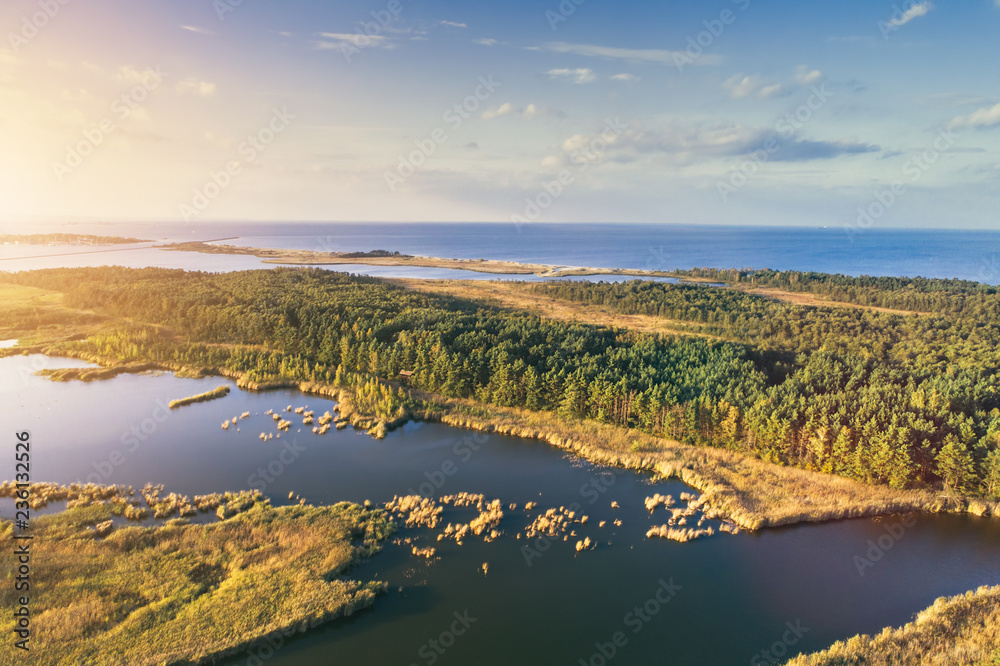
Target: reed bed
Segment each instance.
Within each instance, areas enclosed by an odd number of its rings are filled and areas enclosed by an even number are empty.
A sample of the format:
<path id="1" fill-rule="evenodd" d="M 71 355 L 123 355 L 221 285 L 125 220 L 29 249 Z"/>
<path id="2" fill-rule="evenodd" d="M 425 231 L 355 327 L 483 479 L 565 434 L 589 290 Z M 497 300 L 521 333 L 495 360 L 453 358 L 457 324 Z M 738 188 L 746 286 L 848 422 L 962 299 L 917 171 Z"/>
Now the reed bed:
<path id="1" fill-rule="evenodd" d="M 435 398 L 443 401 L 444 407 L 427 417 L 449 425 L 487 432 L 541 440 L 595 463 L 649 472 L 663 478 L 676 478 L 701 491 L 714 516 L 723 517 L 743 529 L 756 530 L 766 527 L 919 511 L 928 512 L 974 512 L 978 515 L 1000 516 L 1000 503 L 941 496 L 922 490 L 896 490 L 883 486 L 868 485 L 842 477 L 775 465 L 737 453 L 718 449 L 689 446 L 643 433 L 588 421 L 568 422 L 553 414 L 481 405 L 472 401 Z"/>
<path id="2" fill-rule="evenodd" d="M 435 528 L 439 522 L 444 508 L 432 500 L 418 495 L 410 495 L 401 497 L 394 496 L 392 500 L 386 503 L 386 509 L 392 514 L 401 517 L 407 527 L 420 527 Z"/>
<path id="3" fill-rule="evenodd" d="M 336 400 L 341 418 L 333 423 L 338 430 L 353 425 L 379 437 L 411 417 L 480 431 L 539 439 L 597 464 L 620 467 L 653 473 L 663 478 L 676 478 L 701 491 L 714 512 L 743 529 L 757 530 L 765 527 L 902 513 L 909 511 L 967 513 L 983 516 L 1000 516 L 1000 502 L 940 496 L 928 490 L 897 490 L 882 486 L 868 485 L 842 477 L 775 465 L 735 452 L 714 448 L 689 446 L 636 431 L 588 421 L 567 421 L 552 413 L 484 405 L 470 400 L 452 399 L 413 390 L 409 393 L 416 402 L 424 401 L 426 407 L 414 413 L 401 415 L 389 421 L 358 413 L 350 389 L 314 382 L 278 381 L 261 383 L 250 381 L 240 373 L 217 367 L 212 372 L 235 379 L 240 389 L 291 388 Z M 158 368 L 193 373 L 207 371 L 168 363 L 157 363 Z M 63 346 L 53 350 L 96 362 L 103 361 L 91 354 L 67 352 Z"/>
<path id="4" fill-rule="evenodd" d="M 186 405 L 213 400 L 223 397 L 229 394 L 231 389 L 228 385 L 222 385 L 210 391 L 200 394 L 176 400 L 172 400 L 169 404 L 170 409 L 175 409 Z"/>
<path id="5" fill-rule="evenodd" d="M 919 664 L 929 666 L 994 666 L 1000 663 L 1000 586 L 984 587 L 954 597 L 937 599 L 932 606 L 919 613 L 914 621 L 898 629 L 886 628 L 878 636 L 860 635 L 836 643 L 826 650 L 810 655 L 800 655 L 788 662 L 788 666 L 831 666 L 838 665 L 895 666 L 905 664 Z"/>
<path id="6" fill-rule="evenodd" d="M 31 484 L 29 491 L 29 506 L 36 509 L 43 508 L 52 502 L 67 501 L 67 509 L 106 505 L 113 513 L 131 520 L 141 520 L 152 514 L 154 518 L 164 519 L 176 516 L 185 517 L 217 510 L 223 508 L 226 515 L 231 516 L 247 511 L 255 505 L 266 501 L 259 490 L 230 492 L 207 495 L 197 495 L 192 498 L 175 493 L 163 494 L 164 486 L 148 484 L 138 491 L 129 486 L 103 486 L 95 484 L 77 484 L 63 485 L 43 482 Z M 17 490 L 15 482 L 5 481 L 0 484 L 0 497 L 15 497 Z"/>
<path id="7" fill-rule="evenodd" d="M 234 518 L 211 525 L 188 525 L 175 521 L 153 527 L 107 527 L 112 507 L 95 504 L 33 519 L 35 541 L 45 546 L 32 552 L 32 576 L 43 585 L 44 594 L 32 595 L 32 612 L 41 631 L 32 634 L 32 650 L 45 664 L 127 664 L 140 666 L 217 663 L 280 631 L 286 637 L 370 606 L 385 588 L 383 582 L 352 580 L 347 574 L 351 567 L 380 548 L 393 529 L 383 513 L 348 504 L 320 508 L 295 506 L 274 508 L 262 503 Z M 0 605 L 14 607 L 13 585 L 0 587 Z M 15 618 L 7 612 L 0 620 L 0 631 L 11 636 Z M 9 533 L 10 522 L 0 526 Z"/>

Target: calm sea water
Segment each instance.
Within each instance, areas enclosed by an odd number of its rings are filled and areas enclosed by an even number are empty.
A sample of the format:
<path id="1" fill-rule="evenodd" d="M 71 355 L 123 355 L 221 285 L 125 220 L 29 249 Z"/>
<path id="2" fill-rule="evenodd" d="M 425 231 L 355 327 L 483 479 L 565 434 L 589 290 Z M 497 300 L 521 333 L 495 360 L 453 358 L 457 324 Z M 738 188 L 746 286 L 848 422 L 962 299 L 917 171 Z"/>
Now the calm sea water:
<path id="1" fill-rule="evenodd" d="M 168 400 L 206 391 L 228 381 L 220 378 L 183 379 L 170 374 L 144 374 L 91 383 L 54 383 L 32 374 L 40 368 L 80 364 L 34 356 L 0 359 L 0 428 L 7 432 L 31 427 L 33 478 L 65 483 L 88 480 L 140 486 L 149 481 L 186 494 L 258 487 L 276 504 L 287 503 L 290 490 L 319 505 L 344 500 L 381 502 L 417 490 L 450 462 L 456 470 L 435 488 L 438 495 L 466 490 L 520 505 L 532 499 L 545 508 L 579 504 L 591 521 L 577 532 L 598 541 L 596 550 L 576 554 L 570 542 L 556 541 L 528 563 L 516 534 L 529 522 L 523 511 L 507 512 L 498 541 L 436 542 L 426 530 L 411 530 L 401 534 L 438 548 L 439 561 L 413 559 L 406 548 L 391 545 L 348 575 L 386 581 L 391 589 L 372 609 L 288 641 L 264 662 L 270 665 L 498 665 L 601 664 L 600 647 L 621 631 L 627 641 L 608 664 L 747 665 L 764 650 L 813 651 L 849 636 L 907 622 L 936 598 L 1000 582 L 1000 521 L 951 516 L 918 517 L 873 567 L 860 576 L 855 560 L 902 518 L 845 521 L 715 537 L 685 544 L 644 538 L 648 527 L 665 521 L 665 512 L 650 516 L 642 501 L 654 492 L 678 494 L 688 489 L 678 482 L 654 483 L 637 473 L 600 469 L 534 440 L 484 435 L 433 424 L 409 424 L 380 441 L 349 429 L 317 437 L 306 428 L 263 443 L 257 435 L 276 430 L 265 410 L 305 405 L 319 413 L 334 407 L 330 401 L 288 390 L 258 393 L 235 390 L 224 398 L 171 411 L 163 408 Z M 430 642 L 449 630 L 458 612 L 476 620 L 432 662 Z M 666 605 L 654 601 L 663 581 L 680 587 Z M 296 452 L 264 479 L 259 471 L 274 466 L 284 448 L 292 443 Z M 781 643 L 790 623 L 804 631 L 791 647 Z M 253 415 L 225 432 L 220 423 L 245 411 Z M 450 508 L 444 521 L 466 521 L 472 516 Z M 257 657 L 244 653 L 227 664 L 260 664 Z M 0 515 L 9 516 L 10 506 L 0 504 Z"/>
<path id="2" fill-rule="evenodd" d="M 60 232 L 134 236 L 154 240 L 204 240 L 238 237 L 225 243 L 250 246 L 325 251 L 364 251 L 381 249 L 419 255 L 469 259 L 488 258 L 573 266 L 632 268 L 656 270 L 687 269 L 695 267 L 795 269 L 833 273 L 970 279 L 993 284 L 1000 283 L 1000 231 L 813 228 L 595 224 L 531 224 L 518 227 L 512 224 L 274 223 L 168 223 L 152 225 L 111 223 L 84 225 L 36 225 L 28 229 L 7 227 L 2 231 L 24 233 Z M 109 263 L 201 268 L 207 270 L 235 270 L 263 266 L 256 258 L 180 255 L 151 250 L 136 250 L 135 254 L 81 255 L 43 262 L 47 266 L 65 263 L 91 265 Z M 0 270 L 20 270 L 41 265 L 38 259 L 34 263 L 0 261 Z M 362 267 L 358 271 L 389 276 L 404 276 L 397 271 Z M 23 256 L 23 248 L 0 248 L 0 257 Z M 413 277 L 438 277 L 440 272 L 420 271 Z M 50 253 L 51 248 L 36 248 L 34 254 Z M 464 277 L 447 271 L 439 277 Z"/>

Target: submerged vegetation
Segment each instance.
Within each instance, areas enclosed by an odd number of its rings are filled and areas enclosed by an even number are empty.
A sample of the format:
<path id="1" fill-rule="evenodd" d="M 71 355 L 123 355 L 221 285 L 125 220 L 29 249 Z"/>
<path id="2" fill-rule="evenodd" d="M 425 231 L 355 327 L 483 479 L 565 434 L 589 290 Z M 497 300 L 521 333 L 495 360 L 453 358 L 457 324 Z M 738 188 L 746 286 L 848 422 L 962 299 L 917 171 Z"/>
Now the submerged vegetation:
<path id="1" fill-rule="evenodd" d="M 345 503 L 330 507 L 293 506 L 278 508 L 259 502 L 239 515 L 210 525 L 190 524 L 176 520 L 154 527 L 110 527 L 111 505 L 103 504 L 76 506 L 58 514 L 35 517 L 32 522 L 35 543 L 45 543 L 32 553 L 32 583 L 38 585 L 31 610 L 41 631 L 32 637 L 39 664 L 123 663 L 127 664 L 212 663 L 225 654 L 234 654 L 279 631 L 286 636 L 368 607 L 385 584 L 352 580 L 344 576 L 354 563 L 378 550 L 393 528 L 384 513 Z M 13 608 L 13 585 L 0 589 L 0 604 Z M 10 616 L 0 621 L 0 629 L 9 635 L 14 622 Z M 0 533 L 9 540 L 13 523 L 1 521 Z"/>
<path id="2" fill-rule="evenodd" d="M 913 622 L 898 629 L 887 628 L 875 636 L 861 635 L 837 643 L 825 651 L 807 656 L 800 656 L 788 662 L 788 666 L 894 666 L 902 664 L 919 664 L 929 666 L 995 666 L 1000 663 L 1000 587 L 983 587 L 977 590 L 949 598 L 940 598 L 929 608 L 919 613 Z"/>
<path id="3" fill-rule="evenodd" d="M 229 394 L 231 389 L 228 385 L 222 385 L 210 391 L 200 394 L 170 401 L 169 408 L 174 409 L 187 405 L 211 400 L 223 397 Z"/>

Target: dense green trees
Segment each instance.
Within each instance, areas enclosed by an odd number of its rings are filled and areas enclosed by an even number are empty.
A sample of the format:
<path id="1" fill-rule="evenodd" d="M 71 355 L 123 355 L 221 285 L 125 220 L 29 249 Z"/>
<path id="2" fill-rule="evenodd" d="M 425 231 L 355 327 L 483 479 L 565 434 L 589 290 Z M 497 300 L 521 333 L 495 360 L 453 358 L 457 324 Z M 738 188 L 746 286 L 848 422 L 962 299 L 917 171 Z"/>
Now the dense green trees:
<path id="1" fill-rule="evenodd" d="M 943 289 L 930 292 L 951 315 L 904 316 L 853 309 L 806 308 L 776 302 L 731 289 L 635 282 L 619 284 L 558 283 L 524 287 L 562 298 L 665 317 L 729 340 L 717 342 L 695 337 L 662 338 L 630 332 L 554 321 L 482 306 L 450 297 L 411 292 L 378 280 L 307 268 L 215 274 L 152 269 L 88 268 L 22 273 L 6 279 L 64 292 L 70 305 L 140 322 L 78 343 L 80 348 L 127 360 L 166 360 L 245 371 L 252 380 L 297 379 L 359 386 L 358 400 L 386 416 L 396 414 L 405 397 L 372 378 L 394 379 L 404 370 L 414 373 L 409 383 L 423 390 L 505 406 L 519 406 L 640 429 L 693 444 L 721 446 L 778 462 L 898 487 L 939 484 L 961 492 L 1000 495 L 1000 387 L 996 379 L 999 313 L 996 293 Z M 952 299 L 977 299 L 976 307 L 951 308 Z"/>

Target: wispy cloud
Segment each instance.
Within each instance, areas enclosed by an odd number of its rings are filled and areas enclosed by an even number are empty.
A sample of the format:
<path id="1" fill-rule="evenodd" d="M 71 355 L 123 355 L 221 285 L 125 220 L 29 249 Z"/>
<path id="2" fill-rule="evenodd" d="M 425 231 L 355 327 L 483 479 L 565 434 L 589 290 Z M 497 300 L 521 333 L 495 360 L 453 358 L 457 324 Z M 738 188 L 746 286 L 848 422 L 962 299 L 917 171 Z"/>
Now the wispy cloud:
<path id="1" fill-rule="evenodd" d="M 783 92 L 783 87 L 779 84 L 769 84 L 758 76 L 754 75 L 745 76 L 738 74 L 728 79 L 723 83 L 723 87 L 728 89 L 732 97 L 736 99 L 741 99 L 751 97 L 755 97 L 759 99 L 764 99 L 775 96 Z"/>
<path id="2" fill-rule="evenodd" d="M 934 7 L 932 2 L 928 1 L 912 5 L 899 16 L 894 17 L 887 24 L 894 27 L 899 27 L 908 23 L 916 18 L 924 16 L 930 12 Z"/>
<path id="3" fill-rule="evenodd" d="M 575 84 L 586 84 L 595 81 L 597 77 L 591 69 L 585 68 L 570 69 L 564 68 L 548 70 L 547 74 L 553 79 L 564 78 L 571 78 Z"/>
<path id="4" fill-rule="evenodd" d="M 809 140 L 781 133 L 773 129 L 732 124 L 708 126 L 702 125 L 685 126 L 675 125 L 657 129 L 645 129 L 641 125 L 635 124 L 609 142 L 606 153 L 609 160 L 624 163 L 634 162 L 642 156 L 666 158 L 677 164 L 690 164 L 712 159 L 742 158 L 746 155 L 763 149 L 769 145 L 778 149 L 769 151 L 771 161 L 795 162 L 833 159 L 841 156 L 880 152 L 881 146 L 850 140 L 830 141 Z M 567 155 L 581 149 L 590 138 L 576 134 L 563 142 L 562 149 Z"/>
<path id="5" fill-rule="evenodd" d="M 991 107 L 979 109 L 968 115 L 958 116 L 951 121 L 950 126 L 954 128 L 963 127 L 982 129 L 995 127 L 1000 125 L 1000 103 Z"/>
<path id="6" fill-rule="evenodd" d="M 660 63 L 667 64 L 674 64 L 679 58 L 689 62 L 690 58 L 684 52 L 658 49 L 639 49 L 608 47 L 596 45 L 565 43 L 567 42 L 548 42 L 537 48 L 559 53 L 571 53 L 584 56 Z M 718 64 L 722 60 L 719 56 L 712 54 L 704 54 L 695 60 L 693 64 L 704 65 Z"/>
<path id="7" fill-rule="evenodd" d="M 207 97 L 213 94 L 217 88 L 216 84 L 204 81 L 200 81 L 196 78 L 191 77 L 183 80 L 176 84 L 175 91 L 181 94 L 189 94 L 203 97 Z"/>
<path id="8" fill-rule="evenodd" d="M 797 84 L 801 86 L 808 86 L 820 82 L 823 77 L 822 72 L 818 70 L 810 70 L 806 65 L 800 65 L 797 69 L 794 79 Z"/>
<path id="9" fill-rule="evenodd" d="M 466 23 L 456 22 L 446 20 L 442 20 L 438 22 L 442 25 L 458 28 L 464 29 L 469 27 Z"/>
<path id="10" fill-rule="evenodd" d="M 635 82 L 640 80 L 640 77 L 627 73 L 621 73 L 611 76 L 610 78 L 615 81 L 630 82 Z"/>
<path id="11" fill-rule="evenodd" d="M 207 29 L 196 26 L 186 25 L 181 25 L 180 27 L 181 29 L 195 33 L 212 36 L 216 35 L 217 33 Z"/>
<path id="12" fill-rule="evenodd" d="M 738 74 L 728 79 L 723 83 L 723 87 L 729 90 L 732 97 L 736 99 L 751 98 L 751 97 L 762 100 L 786 95 L 798 88 L 813 85 L 822 81 L 823 75 L 821 71 L 802 65 L 797 68 L 792 80 L 784 84 L 770 82 L 757 75 L 748 75 Z"/>
<path id="13" fill-rule="evenodd" d="M 315 43 L 316 48 L 323 50 L 328 50 L 339 49 L 345 46 L 357 48 L 367 48 L 365 47 L 390 49 L 395 48 L 395 44 L 383 35 L 374 35 L 370 36 L 357 33 L 334 33 L 324 32 L 319 34 L 323 39 Z"/>
<path id="14" fill-rule="evenodd" d="M 482 115 L 482 119 L 489 120 L 510 114 L 513 110 L 511 103 L 507 102 L 497 108 L 484 111 Z"/>
<path id="15" fill-rule="evenodd" d="M 473 43 L 486 46 L 494 46 L 502 43 L 497 40 L 492 38 L 479 38 L 474 40 L 473 39 Z"/>

